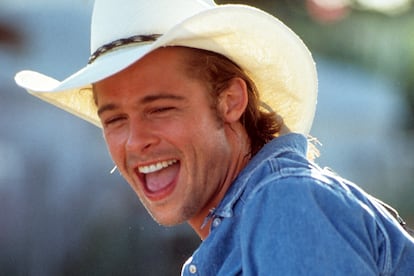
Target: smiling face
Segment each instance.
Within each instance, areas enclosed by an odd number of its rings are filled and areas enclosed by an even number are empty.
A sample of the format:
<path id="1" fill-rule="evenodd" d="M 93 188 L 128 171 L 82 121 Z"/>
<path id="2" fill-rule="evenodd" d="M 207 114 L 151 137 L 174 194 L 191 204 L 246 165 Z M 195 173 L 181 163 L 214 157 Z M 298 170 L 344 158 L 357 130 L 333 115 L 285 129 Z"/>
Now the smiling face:
<path id="1" fill-rule="evenodd" d="M 94 85 L 94 90 L 105 139 L 112 157 L 122 175 L 128 182 L 154 219 L 164 225 L 172 225 L 188 221 L 194 228 L 223 197 L 230 184 L 247 162 L 245 158 L 249 150 L 247 137 L 238 121 L 246 105 L 247 99 L 242 81 L 236 79 L 220 97 L 217 109 L 222 120 L 218 119 L 216 108 L 212 106 L 212 101 L 206 87 L 202 82 L 187 76 L 183 60 L 188 49 L 177 47 L 170 47 L 156 50 L 123 71 Z"/>

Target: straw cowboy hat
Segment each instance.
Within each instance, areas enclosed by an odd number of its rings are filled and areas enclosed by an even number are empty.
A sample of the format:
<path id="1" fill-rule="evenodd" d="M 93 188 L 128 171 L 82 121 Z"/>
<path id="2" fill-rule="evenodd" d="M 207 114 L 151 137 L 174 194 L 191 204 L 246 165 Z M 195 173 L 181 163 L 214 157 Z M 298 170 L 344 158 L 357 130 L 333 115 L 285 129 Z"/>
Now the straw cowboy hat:
<path id="1" fill-rule="evenodd" d="M 27 90 L 30 94 L 67 111 L 101 128 L 92 95 L 92 84 L 124 69 L 155 49 L 168 46 L 184 46 L 203 49 L 221 54 L 231 59 L 243 69 L 256 84 L 262 102 L 282 117 L 286 126 L 290 131 L 306 134 L 310 131 L 316 106 L 317 90 L 317 78 L 315 64 L 307 48 L 296 34 L 276 18 L 258 9 L 244 5 L 217 5 L 211 0 L 96 0 L 92 17 L 91 32 L 91 58 L 86 66 L 61 82 L 39 73 L 31 71 L 21 71 L 15 76 L 16 83 Z"/>

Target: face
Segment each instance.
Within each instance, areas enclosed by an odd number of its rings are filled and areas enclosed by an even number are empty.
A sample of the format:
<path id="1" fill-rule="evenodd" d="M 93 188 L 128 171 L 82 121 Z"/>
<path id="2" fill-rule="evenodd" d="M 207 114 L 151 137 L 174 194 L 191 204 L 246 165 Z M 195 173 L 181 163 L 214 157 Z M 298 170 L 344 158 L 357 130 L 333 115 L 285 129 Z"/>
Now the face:
<path id="1" fill-rule="evenodd" d="M 99 115 L 103 126 L 103 133 L 111 155 L 120 172 L 136 193 L 146 208 L 156 221 L 164 225 L 174 225 L 194 218 L 203 214 L 220 199 L 231 181 L 228 172 L 235 160 L 232 143 L 226 126 L 218 121 L 217 113 L 212 107 L 208 92 L 200 81 L 187 77 L 183 63 L 183 55 L 187 49 L 170 47 L 156 50 L 125 70 L 94 85 Z"/>

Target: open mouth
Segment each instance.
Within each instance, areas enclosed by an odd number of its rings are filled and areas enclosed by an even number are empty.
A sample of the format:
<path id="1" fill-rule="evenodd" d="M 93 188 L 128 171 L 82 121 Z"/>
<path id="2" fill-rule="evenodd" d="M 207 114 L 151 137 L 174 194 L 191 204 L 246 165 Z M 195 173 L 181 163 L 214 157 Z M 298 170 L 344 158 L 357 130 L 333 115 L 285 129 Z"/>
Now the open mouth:
<path id="1" fill-rule="evenodd" d="M 153 199 L 160 199 L 166 197 L 173 190 L 180 168 L 180 164 L 178 160 L 171 160 L 163 161 L 144 166 L 139 166 L 138 171 L 142 176 L 142 178 L 147 196 Z"/>

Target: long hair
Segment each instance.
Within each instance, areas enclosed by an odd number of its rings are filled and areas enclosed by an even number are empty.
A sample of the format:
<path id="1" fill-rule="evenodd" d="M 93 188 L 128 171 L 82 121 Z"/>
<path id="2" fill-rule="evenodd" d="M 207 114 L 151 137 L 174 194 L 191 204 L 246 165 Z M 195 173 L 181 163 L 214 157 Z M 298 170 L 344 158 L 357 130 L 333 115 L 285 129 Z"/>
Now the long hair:
<path id="1" fill-rule="evenodd" d="M 233 78 L 238 77 L 244 80 L 246 84 L 248 92 L 248 103 L 245 111 L 240 118 L 240 122 L 245 128 L 250 140 L 251 150 L 251 156 L 255 155 L 264 145 L 278 135 L 283 124 L 282 119 L 274 112 L 265 109 L 261 104 L 258 91 L 254 83 L 250 78 L 239 66 L 229 59 L 220 54 L 200 49 L 189 48 L 185 57 L 185 63 L 187 67 L 187 73 L 190 77 L 195 78 L 203 82 L 207 87 L 211 94 L 213 105 L 216 105 L 221 92 L 228 88 L 230 82 Z"/>

